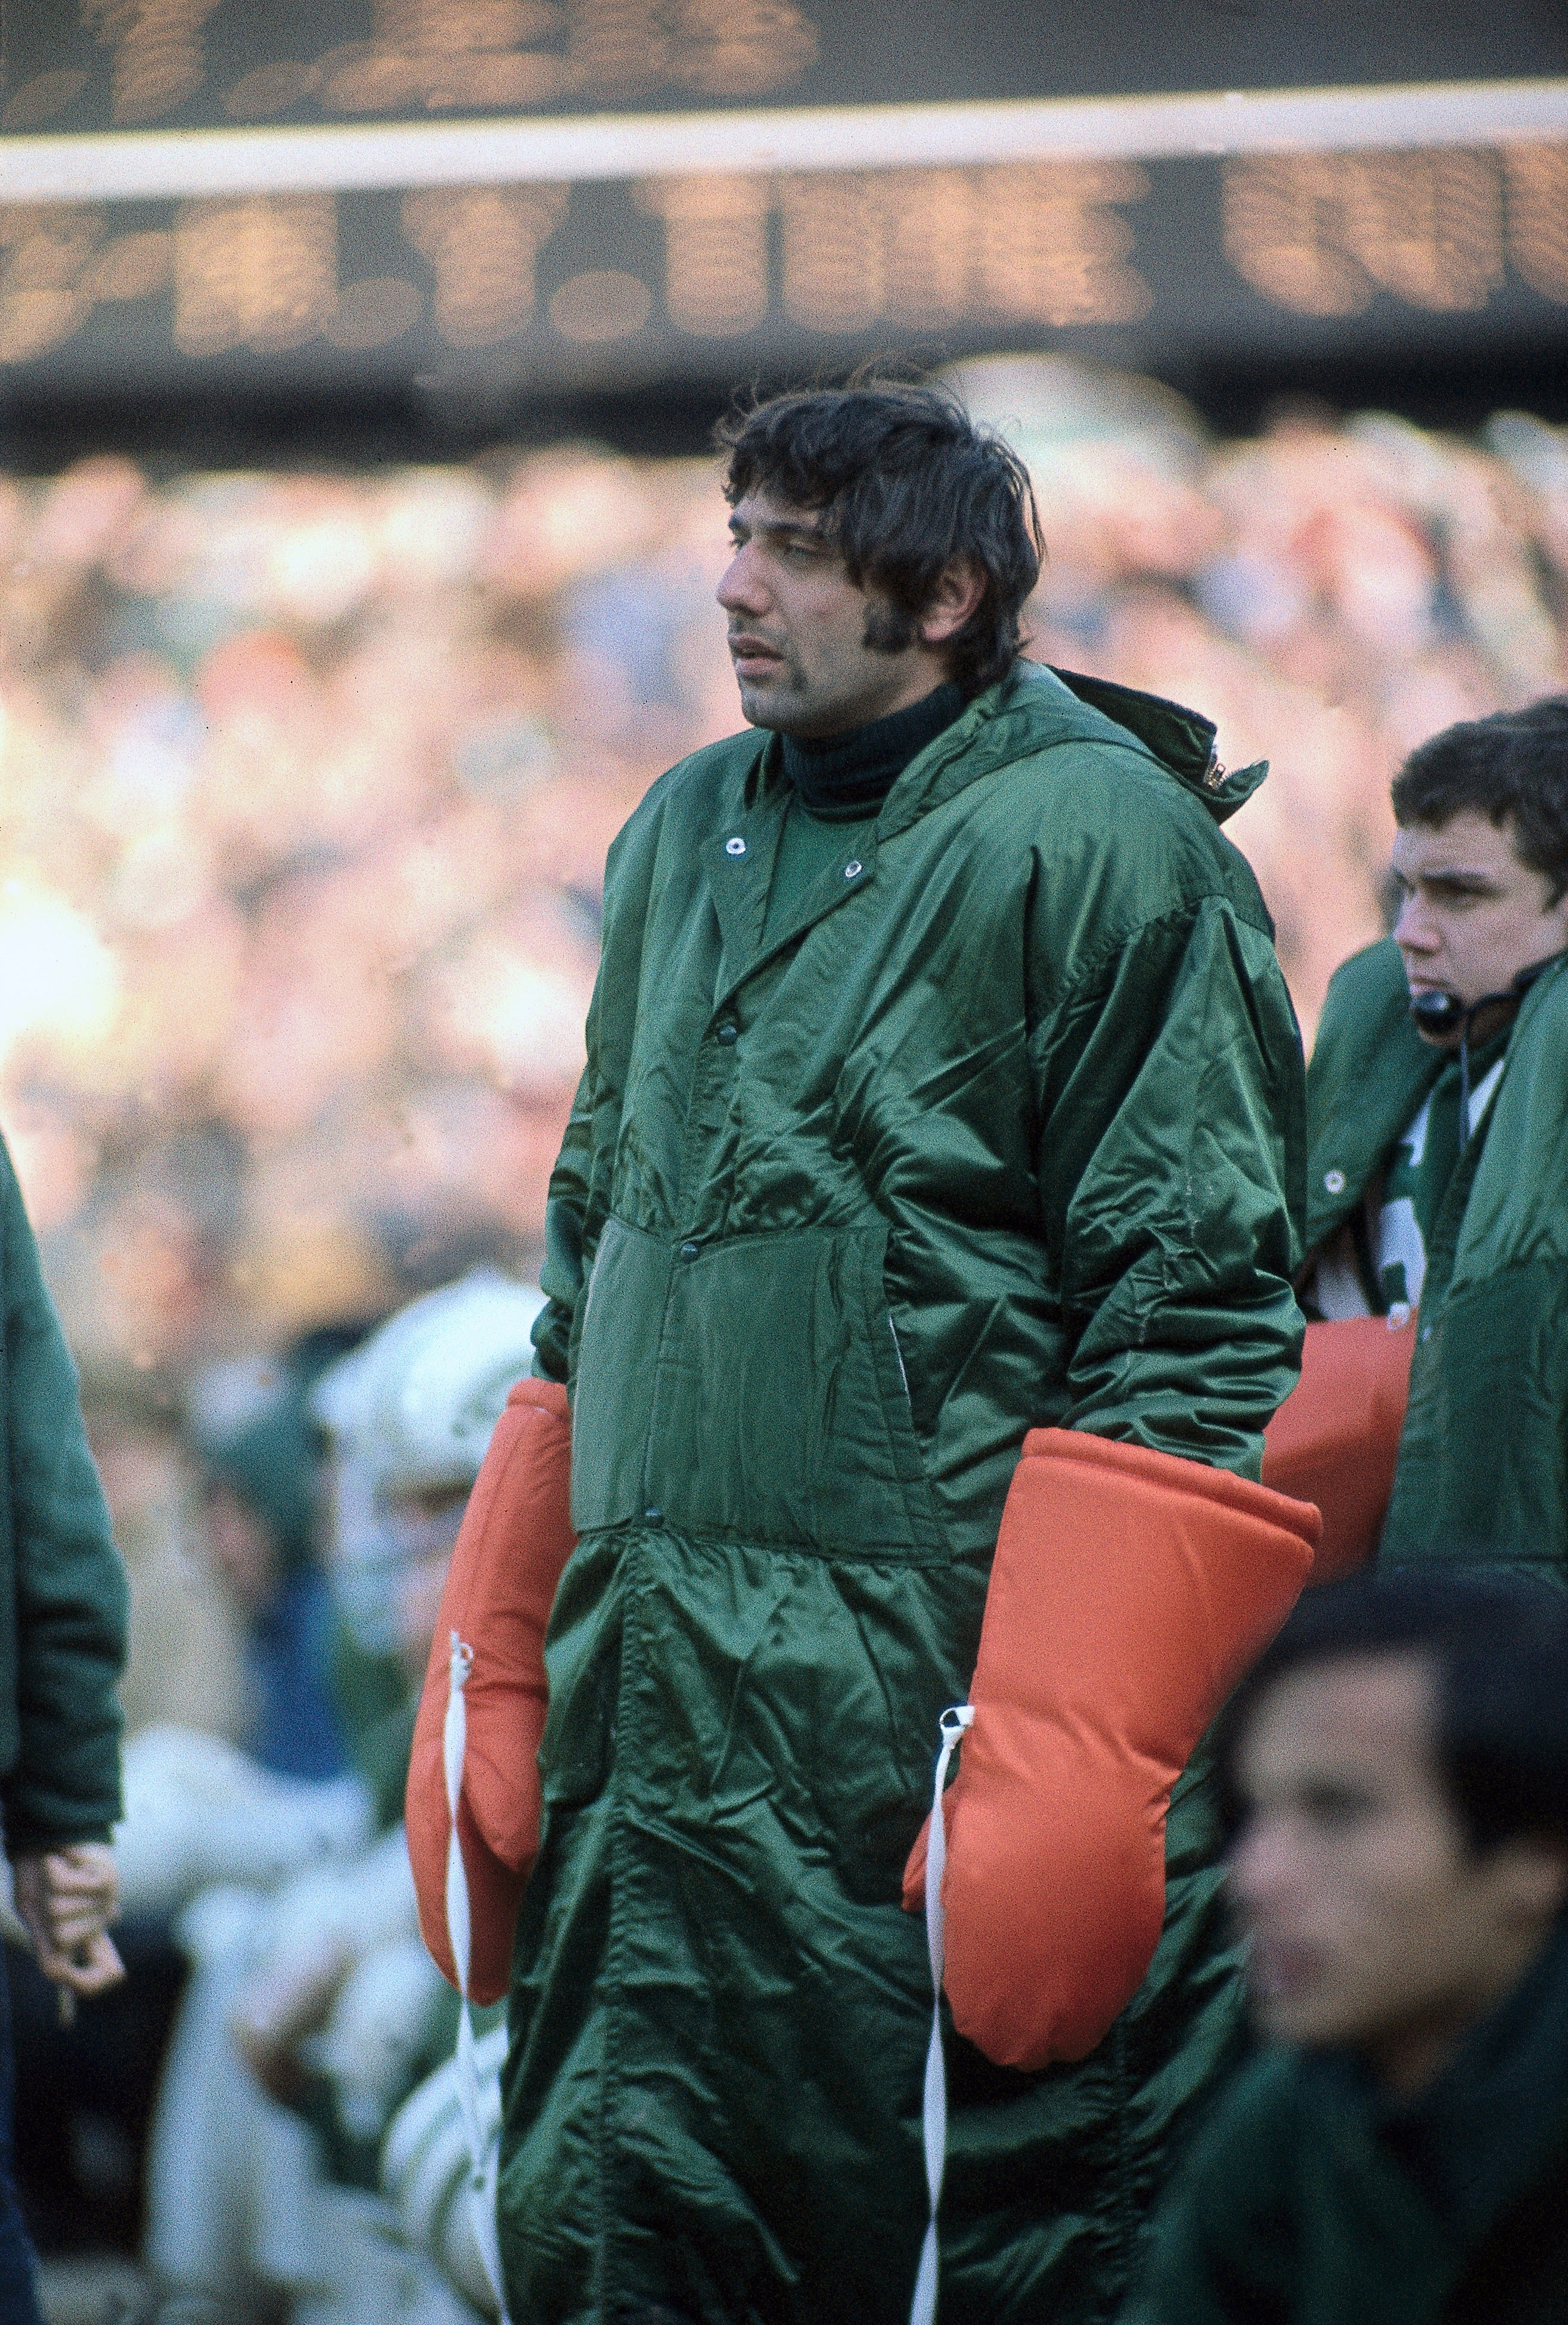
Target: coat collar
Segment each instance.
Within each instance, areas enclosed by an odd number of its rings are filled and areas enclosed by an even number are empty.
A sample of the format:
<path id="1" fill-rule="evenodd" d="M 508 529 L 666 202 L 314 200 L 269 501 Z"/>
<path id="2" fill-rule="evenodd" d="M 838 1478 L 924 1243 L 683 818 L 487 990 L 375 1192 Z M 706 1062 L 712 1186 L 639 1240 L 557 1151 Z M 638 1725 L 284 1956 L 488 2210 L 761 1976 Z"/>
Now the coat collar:
<path id="1" fill-rule="evenodd" d="M 767 959 L 875 881 L 878 848 L 975 783 L 1060 742 L 1084 741 L 1112 745 L 1152 758 L 1222 822 L 1250 794 L 1268 771 L 1264 762 L 1230 775 L 1217 764 L 1213 722 L 1163 699 L 1020 659 L 1003 680 L 982 693 L 909 764 L 888 792 L 871 838 L 845 843 L 845 860 L 762 952 L 758 951 L 783 820 L 790 797 L 778 737 L 760 735 L 741 774 L 739 812 L 701 851 L 724 941 L 719 978 L 721 1001 Z"/>
<path id="2" fill-rule="evenodd" d="M 1408 985 L 1401 957 L 1391 939 L 1385 939 L 1348 960 L 1335 975 L 1308 1071 L 1309 1107 L 1326 1084 L 1329 1107 L 1314 1130 L 1308 1169 L 1305 1238 L 1307 1251 L 1314 1251 L 1357 1210 L 1394 1143 L 1403 1135 L 1447 1061 L 1450 1053 L 1422 1040 L 1410 1016 Z"/>
<path id="3" fill-rule="evenodd" d="M 1222 821 L 1250 796 L 1268 772 L 1264 761 L 1230 774 L 1218 763 L 1213 723 L 1172 701 L 1021 659 L 1002 681 L 976 698 L 965 712 L 911 764 L 890 793 L 879 824 L 879 836 L 887 839 L 973 782 L 1061 742 L 1097 742 L 1146 755 L 1200 801 L 1216 821 Z"/>
<path id="4" fill-rule="evenodd" d="M 1487 1281 L 1505 1266 L 1540 1259 L 1560 1264 L 1568 1249 L 1568 1220 L 1563 1198 L 1568 1155 L 1568 958 L 1554 964 L 1527 989 L 1508 1040 L 1503 1075 L 1490 1105 L 1489 1130 L 1459 1233 L 1451 1292 Z"/>
<path id="5" fill-rule="evenodd" d="M 1002 680 L 973 699 L 963 713 L 910 762 L 887 796 L 878 823 L 878 838 L 890 838 L 976 780 L 1056 743 L 1070 740 L 1099 741 L 1146 753 L 1222 823 L 1251 795 L 1267 773 L 1266 761 L 1229 772 L 1218 763 L 1215 725 L 1200 714 L 1162 698 L 1020 658 Z M 748 809 L 784 783 L 779 744 L 772 736 L 761 738 L 744 775 L 744 793 Z"/>

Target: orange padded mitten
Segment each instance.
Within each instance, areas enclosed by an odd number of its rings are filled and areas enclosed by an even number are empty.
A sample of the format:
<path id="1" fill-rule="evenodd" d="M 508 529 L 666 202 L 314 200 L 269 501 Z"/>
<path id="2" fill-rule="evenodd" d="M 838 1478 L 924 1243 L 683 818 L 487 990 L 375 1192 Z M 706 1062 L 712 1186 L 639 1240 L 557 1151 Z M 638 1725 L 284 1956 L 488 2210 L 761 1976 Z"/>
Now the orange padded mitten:
<path id="1" fill-rule="evenodd" d="M 1307 1324 L 1299 1383 L 1265 1430 L 1264 1480 L 1279 1492 L 1315 1503 L 1323 1514 L 1323 1531 L 1312 1579 L 1315 1582 L 1337 1579 L 1366 1564 L 1374 1556 L 1391 1496 L 1416 1338 L 1414 1323 L 1392 1329 L 1386 1319 L 1370 1317 Z"/>
<path id="2" fill-rule="evenodd" d="M 1311 1567 L 1317 1511 L 1222 1469 L 1091 1434 L 1051 1429 L 1030 1431 L 1002 1514 L 971 1694 L 973 1716 L 946 1801 L 945 1989 L 955 2027 L 995 2062 L 1030 2069 L 1083 2057 L 1099 2042 L 1145 1978 L 1165 1913 L 1164 1830 L 1171 1788 L 1232 1683 L 1284 1621 Z M 905 1903 L 915 1911 L 923 1900 L 925 1835 L 905 1870 Z"/>
<path id="3" fill-rule="evenodd" d="M 449 1692 L 453 1632 L 473 1653 L 466 1690 L 466 1738 L 457 1823 L 472 1918 L 470 1996 L 480 2004 L 498 2000 L 507 1990 L 512 1944 L 521 1897 L 538 1848 L 541 1803 L 537 1758 L 548 1709 L 542 1644 L 558 1581 L 575 1544 L 569 1519 L 570 1422 L 566 1389 L 558 1384 L 528 1378 L 512 1387 L 467 1505 L 444 1589 L 415 1728 L 406 1801 L 407 1835 L 425 1944 L 449 1983 L 458 1983 L 446 1907 L 447 1863 L 451 1826 L 443 1766 L 443 1729 Z"/>

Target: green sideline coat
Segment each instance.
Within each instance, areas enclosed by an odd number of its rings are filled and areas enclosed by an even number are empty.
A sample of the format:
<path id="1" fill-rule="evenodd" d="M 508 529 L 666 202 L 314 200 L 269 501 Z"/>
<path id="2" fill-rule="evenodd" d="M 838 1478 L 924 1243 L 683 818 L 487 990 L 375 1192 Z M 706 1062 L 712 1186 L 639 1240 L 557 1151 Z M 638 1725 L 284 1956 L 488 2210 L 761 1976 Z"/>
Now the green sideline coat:
<path id="1" fill-rule="evenodd" d="M 1398 1564 L 1447 1559 L 1506 1562 L 1568 1583 L 1568 960 L 1547 969 L 1528 990 L 1515 1020 L 1484 1134 L 1460 1160 L 1429 1240 L 1409 1403 L 1379 1557 Z M 1308 1250 L 1320 1249 L 1377 1190 L 1384 1165 L 1446 1059 L 1418 1036 L 1409 1018 L 1407 985 L 1398 950 L 1388 939 L 1351 959 L 1332 981 L 1309 1073 Z"/>
<path id="2" fill-rule="evenodd" d="M 786 797 L 776 744 L 750 732 L 700 752 L 658 782 L 610 851 L 602 969 L 588 1023 L 588 1065 L 552 1186 L 538 1366 L 573 1390 L 575 1552 L 550 1622 L 542 1843 L 515 1941 L 500 2209 L 512 2314 L 534 2325 L 662 2311 L 715 2325 L 892 2325 L 907 2314 L 925 2220 L 919 2115 L 931 1998 L 922 1924 L 899 1908 L 899 1872 L 927 1806 L 938 1712 L 968 1687 L 1000 1513 L 1028 1426 L 1062 1423 L 1258 1474 L 1261 1426 L 1295 1380 L 1301 1329 L 1290 1286 L 1304 1125 L 1299 1042 L 1253 876 L 1214 827 L 1257 781 L 1217 769 L 1209 723 L 1168 705 L 1020 663 L 909 765 L 885 801 L 872 839 L 829 867 L 764 949 L 759 940 Z M 1171 1822 L 1171 1907 L 1160 1959 L 1139 2000 L 1082 2067 L 1025 2075 L 951 2042 L 952 2142 L 944 2216 L 944 2325 L 1084 2325 L 1113 2315 L 1167 2136 L 1233 2039 L 1236 1972 L 1218 1917 L 1206 1797 L 1198 1785 Z"/>
<path id="3" fill-rule="evenodd" d="M 4 1329 L 0 1406 L 5 1457 L 0 1505 L 0 1800 L 7 1853 L 13 1857 L 80 1841 L 106 1840 L 120 1810 L 118 1678 L 125 1649 L 125 1578 L 112 1541 L 107 1510 L 83 1432 L 76 1375 L 40 1272 L 37 1251 L 9 1156 L 0 1143 L 0 1311 Z"/>

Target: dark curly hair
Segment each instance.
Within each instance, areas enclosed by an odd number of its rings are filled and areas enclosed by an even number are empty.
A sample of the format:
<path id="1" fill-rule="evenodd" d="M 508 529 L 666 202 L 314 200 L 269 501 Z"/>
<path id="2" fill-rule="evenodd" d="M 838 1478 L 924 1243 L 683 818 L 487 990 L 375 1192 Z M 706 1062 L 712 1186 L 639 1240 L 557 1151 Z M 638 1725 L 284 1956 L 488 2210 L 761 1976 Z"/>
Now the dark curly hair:
<path id="1" fill-rule="evenodd" d="M 1545 1583 L 1496 1567 L 1440 1566 L 1381 1570 L 1310 1590 L 1231 1697 L 1214 1728 L 1222 1814 L 1232 1838 L 1248 1814 L 1237 1763 L 1254 1716 L 1271 1687 L 1290 1674 L 1370 1658 L 1414 1658 L 1429 1669 L 1434 1690 L 1433 1750 L 1443 1789 L 1472 1850 L 1482 1854 L 1520 1835 L 1568 1841 L 1568 1601 Z"/>
<path id="2" fill-rule="evenodd" d="M 1496 827 L 1511 824 L 1510 841 L 1519 860 L 1548 878 L 1553 905 L 1568 891 L 1568 697 L 1545 698 L 1525 709 L 1453 725 L 1413 751 L 1392 786 L 1392 802 L 1397 823 L 1438 829 L 1466 809 L 1486 815 Z"/>
<path id="3" fill-rule="evenodd" d="M 865 641 L 883 652 L 901 652 L 911 644 L 945 570 L 958 558 L 972 559 L 986 584 L 979 606 L 945 647 L 952 677 L 972 696 L 1005 676 L 1021 648 L 1020 612 L 1038 580 L 1044 547 L 1028 468 L 1005 441 L 975 423 L 955 395 L 936 386 L 873 379 L 839 388 L 784 393 L 732 414 L 715 431 L 716 447 L 726 459 L 724 490 L 731 505 L 759 489 L 786 506 L 816 512 L 857 588 L 874 588 L 890 604 L 869 613 Z"/>

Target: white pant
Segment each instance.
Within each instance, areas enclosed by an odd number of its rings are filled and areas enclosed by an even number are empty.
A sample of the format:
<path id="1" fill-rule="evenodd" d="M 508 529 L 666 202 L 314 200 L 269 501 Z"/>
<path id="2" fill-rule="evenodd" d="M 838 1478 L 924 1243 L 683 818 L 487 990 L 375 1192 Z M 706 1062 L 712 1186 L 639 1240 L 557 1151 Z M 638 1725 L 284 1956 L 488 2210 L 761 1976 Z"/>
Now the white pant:
<path id="1" fill-rule="evenodd" d="M 318 2143 L 309 2126 L 267 2097 L 228 2032 L 230 2016 L 251 1963 L 251 1939 L 268 1901 L 257 1895 L 249 1917 L 232 1892 L 225 1929 L 216 1935 L 209 1919 L 208 1949 L 195 1965 L 165 2070 L 151 2143 L 146 2261 L 165 2292 L 168 2325 L 475 2325 L 474 2314 L 398 2237 L 391 2209 L 382 2199 L 328 2182 L 322 2175 Z"/>

